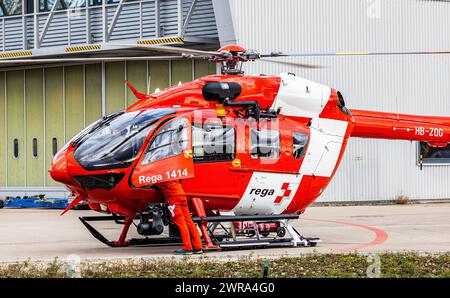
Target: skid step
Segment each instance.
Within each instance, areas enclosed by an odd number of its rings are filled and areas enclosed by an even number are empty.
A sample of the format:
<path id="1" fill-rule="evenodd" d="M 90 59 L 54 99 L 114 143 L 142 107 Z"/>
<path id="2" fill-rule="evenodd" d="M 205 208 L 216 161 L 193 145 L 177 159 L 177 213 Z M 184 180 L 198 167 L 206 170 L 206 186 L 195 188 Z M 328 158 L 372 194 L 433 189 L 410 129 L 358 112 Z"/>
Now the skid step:
<path id="1" fill-rule="evenodd" d="M 223 242 L 219 244 L 219 250 L 230 250 L 253 249 L 275 248 L 286 247 L 293 247 L 297 246 L 310 247 L 314 247 L 317 243 L 321 241 L 319 238 L 305 238 L 301 239 L 305 242 L 299 243 L 295 243 L 292 238 L 285 238 L 281 239 L 261 240 L 242 240 Z"/>

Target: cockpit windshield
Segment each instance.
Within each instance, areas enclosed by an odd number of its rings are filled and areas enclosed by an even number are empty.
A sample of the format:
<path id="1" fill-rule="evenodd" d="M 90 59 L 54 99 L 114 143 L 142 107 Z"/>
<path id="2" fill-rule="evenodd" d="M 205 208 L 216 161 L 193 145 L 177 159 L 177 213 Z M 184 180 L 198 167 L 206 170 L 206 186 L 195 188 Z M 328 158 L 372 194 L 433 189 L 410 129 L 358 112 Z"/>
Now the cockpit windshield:
<path id="1" fill-rule="evenodd" d="M 167 115 L 176 113 L 173 109 L 166 108 L 141 111 L 137 111 L 115 114 L 111 117 L 106 117 L 94 126 L 80 138 L 74 138 L 74 145 L 78 145 L 75 151 L 74 156 L 80 165 L 88 170 L 110 169 L 127 167 L 132 163 L 148 134 L 157 120 Z"/>

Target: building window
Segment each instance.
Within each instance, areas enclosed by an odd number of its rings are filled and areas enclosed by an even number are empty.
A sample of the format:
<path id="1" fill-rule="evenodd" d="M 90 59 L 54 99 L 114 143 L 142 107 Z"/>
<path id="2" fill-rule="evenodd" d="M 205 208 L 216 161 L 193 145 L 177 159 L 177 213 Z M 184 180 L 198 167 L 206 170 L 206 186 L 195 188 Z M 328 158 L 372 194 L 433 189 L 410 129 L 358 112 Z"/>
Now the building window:
<path id="1" fill-rule="evenodd" d="M 18 159 L 19 157 L 19 145 L 18 140 L 16 137 L 13 141 L 13 157 L 14 159 Z"/>
<path id="2" fill-rule="evenodd" d="M 261 130 L 251 129 L 251 158 L 279 158 L 280 154 L 280 135 L 278 131 L 272 130 Z"/>
<path id="3" fill-rule="evenodd" d="M 102 4 L 102 0 L 89 0 L 88 2 L 89 6 L 103 5 Z M 120 0 L 106 0 L 106 4 L 116 4 L 120 2 Z M 122 2 L 128 2 L 137 1 L 139 0 L 125 0 Z"/>
<path id="4" fill-rule="evenodd" d="M 55 4 L 56 1 L 56 9 L 62 10 L 70 8 L 84 7 L 86 4 L 86 0 L 40 0 L 40 11 L 50 11 Z"/>
<path id="5" fill-rule="evenodd" d="M 47 11 L 51 10 L 52 7 L 54 3 L 54 1 L 48 0 L 40 0 L 40 5 L 39 10 L 42 11 Z"/>
<path id="6" fill-rule="evenodd" d="M 56 4 L 56 10 L 63 10 L 73 8 L 85 7 L 86 3 L 90 6 L 95 6 L 102 5 L 102 0 L 39 0 L 39 12 L 46 12 L 51 11 L 52 7 Z M 18 15 L 22 14 L 22 3 L 25 2 L 26 4 L 26 13 L 29 14 L 34 13 L 34 0 L 0 0 L 0 17 L 7 16 Z M 120 2 L 120 0 L 106 0 L 106 4 L 116 4 Z M 138 0 L 124 0 L 124 2 L 136 1 Z"/>
<path id="7" fill-rule="evenodd" d="M 34 158 L 37 158 L 38 156 L 38 142 L 37 138 L 33 138 L 32 141 L 32 154 Z"/>
<path id="8" fill-rule="evenodd" d="M 232 161 L 235 157 L 235 130 L 233 127 L 214 124 L 205 124 L 197 123 L 194 124 L 192 133 L 193 139 L 193 154 L 194 162 L 206 162 L 227 161 Z"/>
<path id="9" fill-rule="evenodd" d="M 419 142 L 419 148 L 418 153 L 419 151 L 418 161 L 422 156 L 422 160 L 423 164 L 450 164 L 450 144 L 445 147 L 433 147 L 429 146 L 426 142 Z"/>
<path id="10" fill-rule="evenodd" d="M 26 13 L 29 14 L 34 13 L 34 0 L 26 0 Z"/>
<path id="11" fill-rule="evenodd" d="M 1 1 L 0 2 L 0 16 L 6 16 L 17 15 L 22 13 L 22 0 L 3 0 Z"/>
<path id="12" fill-rule="evenodd" d="M 54 157 L 57 154 L 58 150 L 58 142 L 56 137 L 53 137 L 52 140 L 52 153 Z"/>
<path id="13" fill-rule="evenodd" d="M 293 132 L 293 157 L 298 159 L 299 158 L 303 157 L 305 153 L 305 149 L 308 141 L 308 135 L 307 135 L 303 133 Z"/>

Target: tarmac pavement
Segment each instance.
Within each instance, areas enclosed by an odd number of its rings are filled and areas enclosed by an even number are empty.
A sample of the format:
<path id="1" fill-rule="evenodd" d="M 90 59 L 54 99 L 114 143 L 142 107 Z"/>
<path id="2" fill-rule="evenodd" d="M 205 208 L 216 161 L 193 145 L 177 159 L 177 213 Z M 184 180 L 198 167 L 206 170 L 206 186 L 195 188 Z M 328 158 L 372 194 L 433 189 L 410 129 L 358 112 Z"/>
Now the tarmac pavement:
<path id="1" fill-rule="evenodd" d="M 293 225 L 306 237 L 321 237 L 322 242 L 315 247 L 280 248 L 215 252 L 208 252 L 205 256 L 223 258 L 249 256 L 261 256 L 298 255 L 310 253 L 345 253 L 357 251 L 361 253 L 390 252 L 420 252 L 433 253 L 450 251 L 450 203 L 429 203 L 423 204 L 368 206 L 351 206 L 311 207 Z M 103 259 L 126 258 L 171 257 L 176 246 L 140 247 L 110 248 L 93 238 L 78 219 L 79 216 L 100 215 L 91 211 L 71 211 L 63 216 L 59 215 L 62 210 L 10 209 L 0 209 L 0 262 L 12 262 L 20 260 L 52 260 L 57 257 L 60 261 L 73 254 L 79 255 L 82 259 Z M 116 240 L 119 235 L 121 226 L 108 222 L 94 222 L 93 225 L 109 239 Z M 131 227 L 129 237 L 138 237 L 135 228 Z"/>

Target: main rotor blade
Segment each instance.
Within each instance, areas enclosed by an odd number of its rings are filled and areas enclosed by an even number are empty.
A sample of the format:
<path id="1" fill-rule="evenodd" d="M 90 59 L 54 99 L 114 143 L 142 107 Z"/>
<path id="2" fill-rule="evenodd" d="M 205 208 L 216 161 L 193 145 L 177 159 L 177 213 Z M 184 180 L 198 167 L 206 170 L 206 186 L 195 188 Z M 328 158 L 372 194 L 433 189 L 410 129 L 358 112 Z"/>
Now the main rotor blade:
<path id="1" fill-rule="evenodd" d="M 401 55 L 427 55 L 446 54 L 450 54 L 450 50 L 432 50 L 430 51 L 416 51 L 394 52 L 342 52 L 308 53 L 291 53 L 273 52 L 269 54 L 261 54 L 260 57 L 270 57 L 274 58 L 279 57 L 318 57 L 341 56 L 378 56 Z"/>
<path id="2" fill-rule="evenodd" d="M 172 53 L 184 54 L 193 55 L 202 55 L 222 57 L 226 56 L 227 54 L 222 52 L 212 51 L 208 51 L 192 49 L 182 48 L 169 46 L 153 45 L 130 44 L 116 44 L 119 46 L 138 48 L 152 51 L 156 51 Z"/>
<path id="3" fill-rule="evenodd" d="M 311 64 L 301 63 L 292 62 L 284 61 L 280 61 L 265 59 L 260 59 L 261 61 L 284 65 L 291 66 L 299 67 L 309 69 L 317 69 L 324 68 L 324 66 Z"/>
<path id="4" fill-rule="evenodd" d="M 30 58 L 24 59 L 1 59 L 0 64 L 18 64 L 41 63 L 47 63 L 70 62 L 103 62 L 133 60 L 139 60 L 137 61 L 144 60 L 186 60 L 188 57 L 180 56 L 141 56 L 139 57 L 98 57 L 76 58 L 40 58 L 34 59 Z"/>

